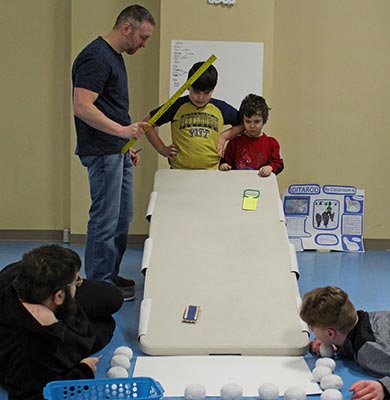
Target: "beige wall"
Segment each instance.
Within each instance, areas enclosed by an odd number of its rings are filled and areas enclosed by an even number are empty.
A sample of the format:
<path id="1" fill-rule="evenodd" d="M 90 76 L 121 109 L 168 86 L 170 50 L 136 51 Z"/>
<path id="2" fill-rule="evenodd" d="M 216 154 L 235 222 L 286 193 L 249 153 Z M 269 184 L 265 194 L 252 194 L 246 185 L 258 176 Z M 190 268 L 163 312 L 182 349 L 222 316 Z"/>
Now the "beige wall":
<path id="1" fill-rule="evenodd" d="M 390 146 L 390 114 L 387 109 L 390 102 L 390 76 L 388 67 L 390 63 L 390 26 L 386 18 L 390 15 L 390 2 L 386 0 L 331 0 L 323 1 L 301 0 L 276 0 L 275 5 L 275 35 L 272 115 L 273 123 L 273 132 L 281 141 L 287 169 L 280 175 L 279 184 L 282 189 L 293 183 L 345 184 L 353 185 L 366 191 L 364 236 L 368 238 L 390 238 L 390 214 L 388 210 L 390 195 L 388 154 Z"/>
<path id="2" fill-rule="evenodd" d="M 0 71 L 1 86 L 0 107 L 1 122 L 0 127 L 1 136 L 0 157 L 0 229 L 32 229 L 36 230 L 55 229 L 62 229 L 65 221 L 69 216 L 69 191 L 68 176 L 69 164 L 68 160 L 69 148 L 67 137 L 70 128 L 69 88 L 68 68 L 69 46 L 68 36 L 69 32 L 69 3 L 65 0 L 60 1 L 40 0 L 32 2 L 23 0 L 6 0 L 0 2 L 0 52 L 1 56 Z"/>
<path id="3" fill-rule="evenodd" d="M 208 5 L 206 0 L 138 0 L 152 11 L 158 22 L 158 27 L 147 48 L 132 56 L 125 56 L 129 77 L 131 112 L 134 120 L 140 119 L 146 111 L 168 99 L 169 89 L 170 41 L 174 39 L 197 40 L 256 41 L 265 43 L 264 94 L 272 108 L 271 119 L 264 130 L 280 140 L 287 169 L 278 177 L 281 191 L 292 183 L 346 184 L 366 189 L 365 238 L 390 238 L 390 219 L 387 207 L 390 191 L 388 183 L 389 168 L 386 158 L 390 144 L 389 134 L 390 118 L 386 108 L 389 103 L 389 45 L 390 29 L 384 18 L 390 13 L 389 0 L 331 0 L 323 1 L 301 0 L 237 0 L 233 7 Z M 1 182 L 0 211 L 0 230 L 60 230 L 71 225 L 72 233 L 85 233 L 89 200 L 87 176 L 74 154 L 74 130 L 71 109 L 70 68 L 73 58 L 92 39 L 109 31 L 119 11 L 128 5 L 129 1 L 83 0 L 33 0 L 5 0 L 0 3 L 1 62 L 0 71 L 2 94 L 0 101 L 1 118 L 0 175 Z M 132 234 L 145 234 L 149 230 L 144 218 L 155 169 L 167 166 L 143 138 L 136 144 L 144 148 L 141 165 L 135 171 L 135 218 L 131 228 Z M 169 127 L 161 130 L 164 137 L 169 136 Z M 245 60 L 237 60 L 237 69 Z"/>

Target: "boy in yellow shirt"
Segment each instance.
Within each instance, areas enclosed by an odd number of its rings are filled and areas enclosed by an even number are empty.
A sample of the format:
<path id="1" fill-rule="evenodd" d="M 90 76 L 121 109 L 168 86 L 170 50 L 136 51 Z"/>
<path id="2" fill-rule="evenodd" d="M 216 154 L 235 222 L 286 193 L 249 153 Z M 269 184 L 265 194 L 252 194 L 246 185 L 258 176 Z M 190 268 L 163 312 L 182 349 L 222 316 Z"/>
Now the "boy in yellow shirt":
<path id="1" fill-rule="evenodd" d="M 193 84 L 189 89 L 189 94 L 181 97 L 160 117 L 156 124 L 146 132 L 148 140 L 162 156 L 167 157 L 172 168 L 177 169 L 218 169 L 220 157 L 225 141 L 235 136 L 242 131 L 242 127 L 237 109 L 225 102 L 212 97 L 219 76 L 216 69 L 212 64 Z M 171 123 L 172 144 L 167 147 L 158 134 L 157 127 L 169 122 Z M 189 79 L 204 62 L 198 62 L 193 65 L 188 74 Z M 149 113 L 144 117 L 144 121 L 148 121 L 160 108 L 160 106 Z M 233 125 L 230 129 L 221 132 L 224 125 Z"/>

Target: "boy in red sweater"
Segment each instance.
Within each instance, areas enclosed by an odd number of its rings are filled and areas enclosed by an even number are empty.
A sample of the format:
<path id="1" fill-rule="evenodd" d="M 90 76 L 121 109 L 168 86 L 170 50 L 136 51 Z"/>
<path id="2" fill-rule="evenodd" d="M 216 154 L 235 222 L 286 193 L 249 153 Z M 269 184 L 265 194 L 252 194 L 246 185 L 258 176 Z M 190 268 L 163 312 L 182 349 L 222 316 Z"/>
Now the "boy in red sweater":
<path id="1" fill-rule="evenodd" d="M 266 135 L 262 130 L 268 119 L 270 109 L 263 97 L 253 94 L 249 94 L 242 101 L 239 112 L 241 120 L 244 126 L 244 130 L 242 134 L 230 140 L 228 144 L 221 160 L 219 170 L 226 171 L 233 169 L 242 170 L 258 170 L 260 176 L 265 177 L 269 176 L 272 172 L 276 174 L 280 173 L 284 169 L 284 164 L 280 152 L 280 147 L 278 141 L 274 138 Z"/>

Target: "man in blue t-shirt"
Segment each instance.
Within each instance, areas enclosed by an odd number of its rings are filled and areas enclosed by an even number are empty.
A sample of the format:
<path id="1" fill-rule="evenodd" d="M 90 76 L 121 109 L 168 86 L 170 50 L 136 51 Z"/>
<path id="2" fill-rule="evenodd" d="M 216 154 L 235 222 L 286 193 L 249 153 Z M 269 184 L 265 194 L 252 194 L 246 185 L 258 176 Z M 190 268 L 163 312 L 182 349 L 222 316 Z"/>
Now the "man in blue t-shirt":
<path id="1" fill-rule="evenodd" d="M 145 47 L 148 40 L 152 35 L 155 24 L 153 16 L 143 6 L 131 5 L 123 10 L 119 15 L 112 30 L 105 36 L 99 37 L 86 46 L 75 59 L 72 70 L 72 78 L 74 93 L 74 110 L 77 139 L 76 153 L 80 158 L 81 162 L 88 170 L 91 198 L 85 255 L 85 269 L 87 278 L 92 279 L 109 281 L 121 288 L 124 300 L 134 299 L 134 281 L 118 276 L 121 260 L 126 249 L 128 232 L 133 213 L 132 166 L 137 164 L 139 158 L 133 149 L 123 155 L 121 149 L 129 139 L 139 138 L 149 124 L 145 122 L 132 123 L 129 113 L 129 101 L 127 75 L 122 53 L 133 54 L 139 49 Z"/>

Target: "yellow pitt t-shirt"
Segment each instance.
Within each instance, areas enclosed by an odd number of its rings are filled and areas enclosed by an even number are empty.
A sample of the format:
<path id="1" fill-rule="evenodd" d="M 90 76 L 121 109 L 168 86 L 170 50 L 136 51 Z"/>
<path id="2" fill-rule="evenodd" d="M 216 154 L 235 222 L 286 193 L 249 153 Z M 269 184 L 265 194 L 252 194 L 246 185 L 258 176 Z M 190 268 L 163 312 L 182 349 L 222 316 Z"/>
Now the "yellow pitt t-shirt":
<path id="1" fill-rule="evenodd" d="M 239 120 L 238 111 L 227 103 L 217 99 L 211 99 L 209 103 L 203 107 L 198 108 L 191 103 L 187 95 L 178 99 L 176 103 L 157 121 L 157 125 L 161 125 L 167 122 L 171 122 L 171 128 L 172 142 L 178 146 L 179 152 L 171 162 L 172 169 L 218 169 L 219 165 L 220 157 L 217 151 L 217 147 L 219 135 L 224 125 L 239 125 Z M 158 109 L 151 112 L 152 116 Z"/>

